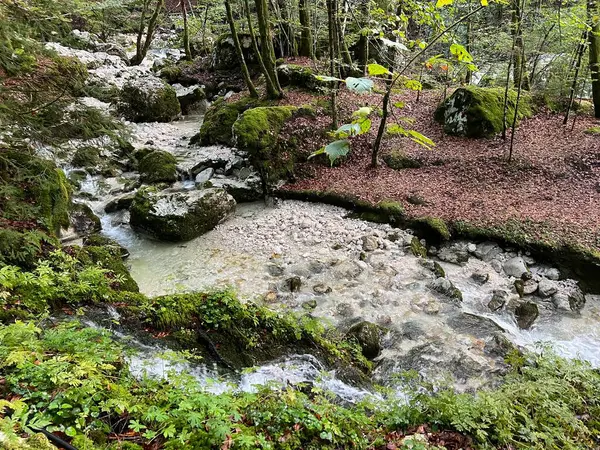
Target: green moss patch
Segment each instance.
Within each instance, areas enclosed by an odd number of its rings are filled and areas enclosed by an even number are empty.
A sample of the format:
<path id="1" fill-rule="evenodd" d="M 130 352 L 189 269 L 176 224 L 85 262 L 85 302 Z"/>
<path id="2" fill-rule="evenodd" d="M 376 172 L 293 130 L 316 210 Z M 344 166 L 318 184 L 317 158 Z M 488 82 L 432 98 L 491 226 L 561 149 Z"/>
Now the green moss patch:
<path id="1" fill-rule="evenodd" d="M 457 89 L 448 99 L 439 106 L 435 113 L 434 119 L 444 125 L 444 131 L 449 134 L 476 138 L 492 136 L 501 132 L 503 128 L 504 114 L 504 101 L 505 91 L 501 88 L 485 88 L 470 86 Z M 522 93 L 519 103 L 517 118 L 519 120 L 532 115 L 531 97 L 527 94 Z M 517 97 L 517 92 L 509 90 L 507 100 L 507 122 L 511 125 L 515 112 Z"/>
<path id="2" fill-rule="evenodd" d="M 177 181 L 177 159 L 170 153 L 165 151 L 153 150 L 141 157 L 138 164 L 138 171 L 140 175 L 140 181 L 148 184 L 165 182 L 166 183 L 171 183 Z"/>
<path id="3" fill-rule="evenodd" d="M 589 135 L 596 136 L 600 136 L 600 126 L 596 126 L 585 130 L 584 133 Z"/>
<path id="4" fill-rule="evenodd" d="M 412 158 L 408 156 L 401 150 L 394 150 L 386 155 L 385 155 L 383 159 L 387 166 L 394 170 L 398 170 L 410 168 L 419 168 L 423 166 L 422 162 L 416 159 Z"/>

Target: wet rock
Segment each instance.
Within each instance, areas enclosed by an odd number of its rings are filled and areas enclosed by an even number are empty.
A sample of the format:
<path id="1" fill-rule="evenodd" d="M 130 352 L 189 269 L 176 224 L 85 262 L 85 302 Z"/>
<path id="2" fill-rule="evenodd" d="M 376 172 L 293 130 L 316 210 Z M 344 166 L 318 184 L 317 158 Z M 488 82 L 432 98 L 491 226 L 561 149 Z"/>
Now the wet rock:
<path id="1" fill-rule="evenodd" d="M 520 298 L 524 296 L 524 283 L 525 283 L 522 279 L 518 279 L 514 281 L 514 287 Z"/>
<path id="2" fill-rule="evenodd" d="M 435 315 L 439 313 L 441 309 L 441 306 L 439 302 L 434 299 L 429 299 L 423 306 L 423 312 L 424 312 L 429 315 Z"/>
<path id="3" fill-rule="evenodd" d="M 427 249 L 423 243 L 415 236 L 410 241 L 410 248 L 411 252 L 414 256 L 419 257 L 425 258 L 427 255 Z"/>
<path id="4" fill-rule="evenodd" d="M 468 245 L 463 242 L 455 242 L 448 246 L 445 246 L 440 249 L 437 256 L 440 260 L 454 264 L 462 264 L 467 262 L 469 258 Z"/>
<path id="5" fill-rule="evenodd" d="M 259 176 L 255 174 L 243 180 L 234 179 L 230 178 L 218 177 L 213 178 L 210 182 L 215 187 L 221 188 L 228 192 L 238 203 L 247 202 L 251 202 L 263 198 L 262 182 Z"/>
<path id="6" fill-rule="evenodd" d="M 476 244 L 472 243 L 469 243 L 467 246 L 467 251 L 470 253 L 476 253 L 474 252 L 478 249 L 477 248 Z"/>
<path id="7" fill-rule="evenodd" d="M 536 303 L 530 302 L 523 302 L 516 307 L 514 314 L 519 328 L 524 329 L 529 329 L 533 324 L 539 315 L 539 309 Z"/>
<path id="8" fill-rule="evenodd" d="M 355 339 L 360 346 L 363 354 L 366 358 L 371 360 L 377 357 L 381 352 L 381 330 L 379 326 L 373 323 L 367 321 L 363 321 L 351 327 L 346 336 Z"/>
<path id="9" fill-rule="evenodd" d="M 332 292 L 332 288 L 324 284 L 318 284 L 314 286 L 313 287 L 313 292 L 318 295 L 322 295 L 327 294 Z"/>
<path id="10" fill-rule="evenodd" d="M 462 312 L 448 319 L 448 325 L 457 331 L 467 333 L 481 339 L 486 338 L 491 335 L 498 332 L 503 332 L 504 330 L 492 320 L 486 317 L 479 316 L 469 313 Z"/>
<path id="11" fill-rule="evenodd" d="M 493 335 L 491 339 L 487 341 L 484 348 L 484 352 L 489 355 L 494 356 L 505 358 L 508 354 L 517 349 L 515 345 L 502 333 L 497 332 Z"/>
<path id="12" fill-rule="evenodd" d="M 488 282 L 489 278 L 490 277 L 488 273 L 480 270 L 477 270 L 471 274 L 471 279 L 480 284 L 484 284 Z"/>
<path id="13" fill-rule="evenodd" d="M 495 258 L 502 253 L 502 249 L 496 243 L 492 242 L 482 242 L 484 243 L 477 244 L 474 252 L 473 253 L 476 257 L 486 262 L 489 262 Z"/>
<path id="14" fill-rule="evenodd" d="M 523 275 L 528 273 L 528 269 L 522 257 L 515 257 L 507 260 L 503 265 L 503 269 L 506 274 L 513 277 L 517 278 L 521 278 Z"/>
<path id="15" fill-rule="evenodd" d="M 112 213 L 123 210 L 128 209 L 131 205 L 136 194 L 126 194 L 119 197 L 115 198 L 108 202 L 104 208 L 105 213 Z"/>
<path id="16" fill-rule="evenodd" d="M 197 176 L 196 174 L 195 181 L 196 185 L 202 186 L 213 177 L 214 173 L 215 172 L 213 168 L 208 168 L 200 172 Z"/>
<path id="17" fill-rule="evenodd" d="M 560 279 L 560 273 L 558 269 L 544 266 L 542 266 L 534 268 L 535 273 L 540 276 L 548 279 L 554 281 L 556 281 Z"/>
<path id="18" fill-rule="evenodd" d="M 139 160 L 138 169 L 140 176 L 140 181 L 148 184 L 165 182 L 166 183 L 171 183 L 177 181 L 177 161 L 173 155 L 166 151 L 154 150 L 144 156 Z"/>
<path id="19" fill-rule="evenodd" d="M 74 229 L 78 234 L 85 235 L 100 231 L 102 227 L 99 219 L 88 205 L 81 203 L 77 203 L 73 205 L 70 216 L 71 223 Z"/>
<path id="20" fill-rule="evenodd" d="M 358 277 L 363 271 L 363 269 L 356 262 L 352 261 L 343 261 L 336 265 L 333 270 L 334 274 L 337 278 L 345 278 L 350 280 Z"/>
<path id="21" fill-rule="evenodd" d="M 449 280 L 445 278 L 438 278 L 426 284 L 429 288 L 449 298 L 457 300 L 462 302 L 462 294 L 460 290 L 454 286 L 454 284 Z"/>
<path id="22" fill-rule="evenodd" d="M 503 308 L 507 301 L 509 296 L 508 292 L 504 290 L 495 290 L 492 297 L 491 301 L 488 303 L 488 307 L 493 311 L 497 311 Z"/>
<path id="23" fill-rule="evenodd" d="M 312 300 L 308 300 L 302 303 L 302 308 L 306 310 L 311 310 L 316 308 L 317 306 L 317 301 L 314 299 L 310 299 Z"/>
<path id="24" fill-rule="evenodd" d="M 182 114 L 187 115 L 196 112 L 200 112 L 205 108 L 206 104 L 205 100 L 206 96 L 204 89 L 198 85 L 185 87 L 180 84 L 174 84 L 173 87 L 175 89 L 176 95 L 180 105 Z"/>
<path id="25" fill-rule="evenodd" d="M 267 270 L 270 275 L 275 277 L 283 275 L 285 270 L 283 266 L 279 263 L 270 263 L 268 264 L 267 265 Z"/>
<path id="26" fill-rule="evenodd" d="M 128 120 L 135 122 L 168 122 L 173 120 L 180 115 L 181 111 L 180 105 L 175 90 L 159 78 L 149 75 L 145 76 L 129 79 L 122 88 L 121 93 L 120 100 L 117 106 L 118 112 Z"/>
<path id="27" fill-rule="evenodd" d="M 184 241 L 192 239 L 212 229 L 227 218 L 235 209 L 235 200 L 222 189 L 210 189 L 170 193 L 156 191 L 152 189 L 139 190 L 130 208 L 130 225 L 134 230 L 148 234 L 156 239 L 168 241 Z"/>
<path id="28" fill-rule="evenodd" d="M 436 278 L 443 277 L 441 278 L 445 277 L 445 272 L 441 265 L 438 262 L 427 259 L 423 259 L 419 260 L 421 265 L 426 268 L 432 271 L 434 274 Z"/>
<path id="29" fill-rule="evenodd" d="M 290 291 L 291 292 L 299 292 L 302 284 L 301 278 L 298 276 L 293 276 L 295 277 L 291 277 L 286 280 L 286 284 Z"/>
<path id="30" fill-rule="evenodd" d="M 528 280 L 524 282 L 523 287 L 523 294 L 526 295 L 530 295 L 536 292 L 538 288 L 538 283 L 532 280 Z"/>
<path id="31" fill-rule="evenodd" d="M 542 278 L 538 284 L 538 293 L 540 297 L 545 298 L 550 297 L 555 294 L 558 290 L 556 283 L 545 278 Z"/>
<path id="32" fill-rule="evenodd" d="M 557 310 L 579 312 L 585 305 L 586 301 L 584 293 L 574 281 L 566 280 L 563 282 L 559 282 L 558 291 L 551 298 L 552 303 Z"/>
<path id="33" fill-rule="evenodd" d="M 336 303 L 335 309 L 337 314 L 341 316 L 342 317 L 346 317 L 346 318 L 354 316 L 354 309 L 351 304 L 350 304 L 346 302 L 342 302 L 337 304 Z"/>
<path id="34" fill-rule="evenodd" d="M 503 270 L 502 264 L 499 260 L 495 259 L 492 259 L 489 264 L 497 273 L 501 273 Z"/>
<path id="35" fill-rule="evenodd" d="M 361 238 L 362 240 L 362 246 L 363 250 L 368 251 L 368 252 L 376 250 L 379 246 L 378 241 L 376 237 L 372 235 L 366 235 Z"/>
<path id="36" fill-rule="evenodd" d="M 409 321 L 403 323 L 400 329 L 401 337 L 406 339 L 413 340 L 413 341 L 417 340 L 426 334 L 422 327 L 420 323 L 415 321 Z"/>

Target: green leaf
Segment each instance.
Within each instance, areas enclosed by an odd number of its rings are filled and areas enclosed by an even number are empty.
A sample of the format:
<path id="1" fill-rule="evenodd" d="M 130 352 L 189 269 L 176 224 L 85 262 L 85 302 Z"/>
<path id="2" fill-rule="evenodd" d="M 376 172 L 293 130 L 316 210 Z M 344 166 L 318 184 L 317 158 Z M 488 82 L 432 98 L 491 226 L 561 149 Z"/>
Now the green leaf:
<path id="1" fill-rule="evenodd" d="M 452 5 L 453 4 L 453 0 L 437 0 L 436 7 L 437 8 L 441 8 L 448 5 Z"/>
<path id="2" fill-rule="evenodd" d="M 357 123 L 352 123 L 348 124 L 341 125 L 336 131 L 332 132 L 335 137 L 343 139 L 348 137 L 357 135 L 361 133 L 361 126 Z"/>
<path id="3" fill-rule="evenodd" d="M 429 149 L 435 146 L 435 144 L 433 141 L 422 134 L 414 130 L 408 130 L 408 135 L 412 140 L 418 144 L 423 146 Z"/>
<path id="4" fill-rule="evenodd" d="M 488 0 L 481 0 L 481 5 L 484 6 L 488 6 Z"/>
<path id="5" fill-rule="evenodd" d="M 471 63 L 473 60 L 473 58 L 464 46 L 455 43 L 451 45 L 450 50 L 451 54 L 453 54 L 458 60 L 459 61 L 467 63 Z"/>
<path id="6" fill-rule="evenodd" d="M 326 82 L 339 81 L 344 81 L 344 80 L 334 77 L 322 75 L 313 75 L 317 80 Z"/>
<path id="7" fill-rule="evenodd" d="M 369 116 L 372 112 L 372 108 L 370 107 L 365 106 L 360 108 L 352 113 L 352 117 L 364 118 Z"/>
<path id="8" fill-rule="evenodd" d="M 348 77 L 345 81 L 348 89 L 359 94 L 366 93 L 370 92 L 374 86 L 374 82 L 372 80 L 365 78 L 360 78 Z"/>
<path id="9" fill-rule="evenodd" d="M 391 73 L 388 69 L 383 66 L 379 64 L 368 64 L 367 67 L 369 75 L 372 76 L 384 75 L 391 74 Z"/>
<path id="10" fill-rule="evenodd" d="M 409 89 L 417 91 L 421 91 L 422 89 L 422 85 L 419 81 L 411 79 L 407 79 L 404 83 L 405 87 Z"/>
<path id="11" fill-rule="evenodd" d="M 349 143 L 347 139 L 343 139 L 341 140 L 337 140 L 316 151 L 310 155 L 308 159 L 310 159 L 315 156 L 326 153 L 329 158 L 332 166 L 338 158 L 346 155 L 350 151 Z"/>
<path id="12" fill-rule="evenodd" d="M 371 120 L 367 118 L 363 118 L 356 121 L 355 124 L 359 125 L 361 131 L 357 134 L 362 134 L 367 133 L 370 129 L 372 124 Z"/>
<path id="13" fill-rule="evenodd" d="M 399 101 L 395 103 L 394 102 L 394 106 L 397 108 L 402 109 L 405 107 L 405 102 Z"/>

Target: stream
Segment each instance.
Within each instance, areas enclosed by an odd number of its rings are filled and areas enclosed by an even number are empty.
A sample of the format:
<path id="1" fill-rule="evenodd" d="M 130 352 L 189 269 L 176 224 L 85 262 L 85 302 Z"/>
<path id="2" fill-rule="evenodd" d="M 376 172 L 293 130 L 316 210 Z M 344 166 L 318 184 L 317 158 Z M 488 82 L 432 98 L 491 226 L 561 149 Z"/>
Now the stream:
<path id="1" fill-rule="evenodd" d="M 127 210 L 106 214 L 104 206 L 130 190 L 127 184 L 138 176 L 127 171 L 111 178 L 88 173 L 80 183 L 75 201 L 87 203 L 101 219 L 103 233 L 128 249 L 131 273 L 143 293 L 151 295 L 231 287 L 244 299 L 258 300 L 275 310 L 308 313 L 344 330 L 363 320 L 385 327 L 381 353 L 375 360 L 374 382 L 391 386 L 396 373 L 413 368 L 430 380 L 450 376 L 459 390 L 480 388 L 506 369 L 499 348 L 504 338 L 518 346 L 535 351 L 542 343 L 551 345 L 558 354 L 571 358 L 581 358 L 600 368 L 600 296 L 585 295 L 585 305 L 577 312 L 565 306 L 565 297 L 578 290 L 576 280 L 559 280 L 558 270 L 535 261 L 531 256 L 488 242 L 481 243 L 456 241 L 434 250 L 431 260 L 414 256 L 410 250 L 413 232 L 352 218 L 349 211 L 329 205 L 288 201 L 238 203 L 235 214 L 211 231 L 186 243 L 157 242 L 139 235 L 129 228 Z M 189 373 L 215 394 L 228 389 L 253 390 L 255 385 L 312 382 L 350 403 L 373 394 L 343 383 L 312 356 L 293 355 L 243 374 L 223 374 L 217 367 L 185 361 L 174 361 L 164 355 L 166 350 L 158 343 L 142 343 L 114 329 L 115 337 L 129 343 L 137 352 L 129 361 L 133 373 L 165 377 L 172 371 Z M 189 145 L 190 138 L 198 132 L 202 117 L 196 114 L 171 123 L 126 123 L 134 148 L 152 146 L 172 153 L 177 158 L 180 179 L 170 190 L 196 189 L 193 169 L 209 162 L 216 167 L 213 184 L 242 183 L 251 175 L 251 167 L 228 172 L 222 168 L 240 158 L 235 149 Z M 142 66 L 133 69 L 111 59 L 55 46 L 63 54 L 73 53 L 92 68 L 93 77 L 111 84 L 141 72 L 149 74 L 155 61 L 169 57 L 169 51 L 155 48 Z M 506 268 L 521 257 L 532 277 L 526 284 L 525 300 L 538 306 L 539 315 L 528 329 L 519 328 L 514 312 L 521 301 L 514 286 L 515 276 Z M 40 153 L 51 157 L 70 175 L 75 170 L 63 155 L 83 143 L 73 141 L 61 149 L 40 149 Z M 432 260 L 440 264 L 449 282 L 462 293 L 462 301 L 448 295 L 448 282 L 436 276 Z M 80 103 L 108 112 L 111 105 L 86 97 Z M 101 139 L 86 144 L 109 145 Z M 88 326 L 100 326 L 90 320 Z"/>

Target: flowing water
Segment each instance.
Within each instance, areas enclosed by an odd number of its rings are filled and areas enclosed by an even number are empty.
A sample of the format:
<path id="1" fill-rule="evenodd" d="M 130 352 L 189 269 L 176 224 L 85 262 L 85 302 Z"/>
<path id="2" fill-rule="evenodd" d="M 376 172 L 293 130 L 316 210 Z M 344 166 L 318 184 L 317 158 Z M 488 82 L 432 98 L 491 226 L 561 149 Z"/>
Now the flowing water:
<path id="1" fill-rule="evenodd" d="M 283 200 L 267 207 L 264 203 L 239 204 L 234 215 L 214 230 L 189 242 L 173 244 L 154 241 L 138 235 L 129 228 L 127 212 L 105 214 L 104 205 L 127 190 L 127 184 L 137 174 L 125 173 L 112 179 L 90 174 L 82 182 L 78 194 L 101 218 L 104 234 L 118 241 L 130 251 L 131 272 L 143 292 L 150 295 L 228 287 L 235 289 L 242 298 L 260 301 L 277 310 L 308 312 L 343 329 L 363 320 L 376 323 L 388 330 L 383 339 L 383 351 L 376 361 L 375 381 L 389 384 L 396 372 L 412 368 L 432 378 L 449 374 L 460 389 L 480 386 L 505 368 L 494 347 L 501 335 L 523 348 L 536 349 L 540 342 L 550 343 L 559 354 L 588 361 L 600 368 L 600 297 L 587 294 L 585 307 L 578 313 L 557 309 L 549 299 L 531 295 L 526 297 L 538 305 L 540 315 L 529 330 L 521 330 L 515 321 L 514 308 L 519 302 L 513 279 L 503 272 L 502 263 L 518 254 L 514 250 L 496 248 L 493 259 L 477 256 L 481 248 L 489 249 L 491 244 L 451 243 L 439 251 L 439 261 L 449 279 L 462 293 L 462 301 L 450 298 L 431 287 L 436 278 L 430 264 L 410 253 L 411 232 L 351 218 L 346 210 L 331 206 Z M 356 401 L 369 393 L 342 383 L 313 357 L 298 354 L 260 367 L 253 372 L 224 379 L 215 368 L 164 358 L 162 347 L 132 341 L 139 354 L 130 358 L 131 369 L 140 375 L 144 370 L 155 376 L 164 376 L 172 370 L 191 374 L 215 392 L 232 388 L 250 391 L 258 384 L 312 382 L 335 393 L 345 401 Z M 230 161 L 237 157 L 235 150 L 222 147 L 188 146 L 189 138 L 198 131 L 201 118 L 196 116 L 168 124 L 128 124 L 135 148 L 151 145 L 172 152 L 178 159 L 182 180 L 172 188 L 196 189 L 188 174 L 199 162 L 209 160 Z M 93 76 L 114 82 L 126 68 L 112 62 L 95 68 Z M 487 306 L 497 290 L 506 293 L 506 306 L 495 313 Z M 538 282 L 549 270 L 526 255 L 522 255 Z M 84 104 L 109 111 L 109 104 L 83 99 Z M 465 257 L 455 264 L 452 256 L 458 246 Z M 68 173 L 71 169 L 67 163 L 55 157 Z M 134 70 L 150 70 L 152 54 L 147 65 Z"/>

